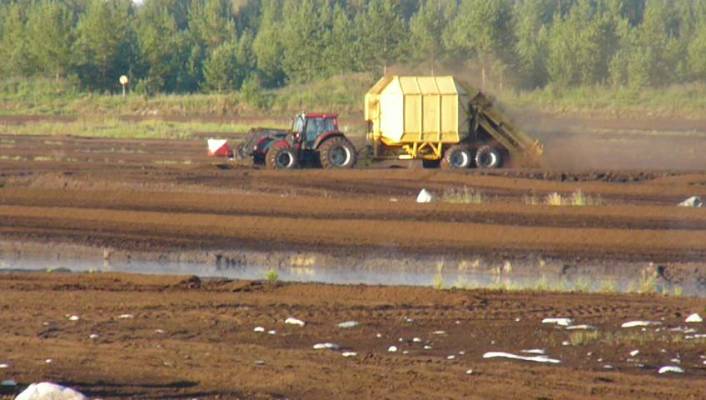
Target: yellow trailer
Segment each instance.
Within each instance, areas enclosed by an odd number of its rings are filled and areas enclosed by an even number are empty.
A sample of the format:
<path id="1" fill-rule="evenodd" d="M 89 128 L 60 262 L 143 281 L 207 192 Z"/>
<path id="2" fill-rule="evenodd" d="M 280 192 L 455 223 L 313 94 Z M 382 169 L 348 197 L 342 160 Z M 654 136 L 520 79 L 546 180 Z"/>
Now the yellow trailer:
<path id="1" fill-rule="evenodd" d="M 463 168 L 474 165 L 480 168 L 498 168 L 511 158 L 529 166 L 538 166 L 542 153 L 542 146 L 517 129 L 492 106 L 492 102 L 484 95 L 450 76 L 384 76 L 365 95 L 365 118 L 368 123 L 368 141 L 373 146 L 373 158 L 423 159 L 426 164 L 440 163 L 442 167 Z"/>

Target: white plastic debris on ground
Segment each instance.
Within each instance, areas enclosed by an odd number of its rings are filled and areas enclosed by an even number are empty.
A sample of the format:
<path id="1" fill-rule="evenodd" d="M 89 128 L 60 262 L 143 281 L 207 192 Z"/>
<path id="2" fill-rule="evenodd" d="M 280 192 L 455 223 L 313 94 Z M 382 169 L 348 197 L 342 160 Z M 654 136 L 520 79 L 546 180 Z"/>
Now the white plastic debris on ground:
<path id="1" fill-rule="evenodd" d="M 701 198 L 697 196 L 693 196 L 678 204 L 678 206 L 683 207 L 690 207 L 699 208 L 703 207 L 703 202 Z"/>
<path id="2" fill-rule="evenodd" d="M 253 331 L 256 332 L 260 333 L 265 332 L 265 328 L 260 326 L 258 326 L 254 328 Z"/>
<path id="3" fill-rule="evenodd" d="M 14 400 L 87 400 L 88 398 L 82 394 L 70 388 L 65 387 L 53 383 L 43 382 L 41 383 L 31 384 L 28 388 L 18 395 Z"/>
<path id="4" fill-rule="evenodd" d="M 352 357 L 356 357 L 358 353 L 354 352 L 346 351 L 348 352 L 342 352 L 341 354 L 342 356 L 347 358 Z"/>
<path id="5" fill-rule="evenodd" d="M 5 369 L 9 367 L 9 365 L 5 363 L 1 363 L 3 364 L 0 364 L 0 369 Z"/>
<path id="6" fill-rule="evenodd" d="M 431 203 L 433 200 L 433 196 L 430 192 L 423 188 L 419 193 L 416 200 L 417 203 Z"/>
<path id="7" fill-rule="evenodd" d="M 670 373 L 684 373 L 684 371 L 681 367 L 675 366 L 662 366 L 658 371 L 659 374 Z"/>
<path id="8" fill-rule="evenodd" d="M 591 325 L 582 324 L 580 325 L 571 325 L 566 327 L 567 330 L 593 330 L 597 329 L 595 327 Z"/>
<path id="9" fill-rule="evenodd" d="M 699 323 L 703 322 L 703 320 L 701 316 L 699 314 L 695 313 L 688 316 L 685 321 L 687 323 Z"/>
<path id="10" fill-rule="evenodd" d="M 543 363 L 548 363 L 557 364 L 561 361 L 557 359 L 552 359 L 545 355 L 529 356 L 525 356 L 517 355 L 509 353 L 501 352 L 488 352 L 483 355 L 483 359 L 498 358 L 503 358 L 519 360 L 536 362 Z"/>
<path id="11" fill-rule="evenodd" d="M 561 326 L 569 326 L 573 323 L 572 319 L 568 318 L 544 318 L 542 321 L 543 324 L 555 324 Z"/>
<path id="12" fill-rule="evenodd" d="M 134 317 L 134 315 L 132 314 L 123 314 L 119 316 L 118 315 L 118 319 L 133 319 Z"/>
<path id="13" fill-rule="evenodd" d="M 71 321 L 76 321 L 80 320 L 80 317 L 77 315 L 71 315 L 68 319 Z"/>
<path id="14" fill-rule="evenodd" d="M 356 321 L 346 321 L 338 324 L 336 325 L 340 328 L 344 329 L 348 329 L 353 328 L 359 325 L 360 324 Z"/>
<path id="15" fill-rule="evenodd" d="M 340 348 L 340 346 L 339 345 L 334 343 L 327 342 L 325 343 L 318 343 L 313 346 L 313 349 L 318 350 L 322 350 L 326 349 L 331 350 L 336 350 Z"/>
<path id="16" fill-rule="evenodd" d="M 388 352 L 397 352 L 398 350 L 399 349 L 395 346 L 389 346 L 388 348 Z"/>
<path id="17" fill-rule="evenodd" d="M 661 323 L 657 321 L 644 321 L 639 320 L 635 321 L 631 321 L 623 323 L 621 326 L 623 328 L 644 327 L 661 325 Z"/>
<path id="18" fill-rule="evenodd" d="M 290 317 L 285 320 L 285 324 L 296 325 L 301 327 L 305 326 L 305 322 L 299 319 L 291 317 Z"/>
<path id="19" fill-rule="evenodd" d="M 539 355 L 545 354 L 545 350 L 543 349 L 529 349 L 527 350 L 521 350 L 522 353 L 531 354 L 541 354 Z"/>
<path id="20" fill-rule="evenodd" d="M 634 350 L 629 353 L 631 357 L 633 357 L 637 356 L 640 352 L 639 350 Z"/>

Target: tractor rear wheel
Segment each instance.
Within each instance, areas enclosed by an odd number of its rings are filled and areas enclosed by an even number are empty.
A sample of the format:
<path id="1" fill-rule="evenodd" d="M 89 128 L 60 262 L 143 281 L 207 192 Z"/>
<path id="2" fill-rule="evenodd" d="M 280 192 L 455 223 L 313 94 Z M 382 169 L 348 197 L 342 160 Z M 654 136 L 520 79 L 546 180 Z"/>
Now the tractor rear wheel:
<path id="1" fill-rule="evenodd" d="M 296 155 L 294 151 L 290 148 L 286 147 L 281 147 L 277 148 L 272 148 L 267 151 L 265 159 L 265 163 L 268 169 L 291 169 L 295 168 L 298 164 L 298 160 Z"/>
<path id="2" fill-rule="evenodd" d="M 346 138 L 338 136 L 325 140 L 319 147 L 319 154 L 322 167 L 327 169 L 336 168 L 340 169 L 347 168 L 353 168 L 356 162 L 356 152 L 354 147 Z"/>
<path id="3" fill-rule="evenodd" d="M 472 157 L 470 149 L 464 145 L 454 145 L 447 149 L 441 161 L 441 167 L 445 169 L 457 169 L 468 168 L 471 164 Z"/>
<path id="4" fill-rule="evenodd" d="M 496 169 L 502 166 L 503 159 L 502 154 L 498 148 L 489 145 L 485 145 L 478 148 L 475 157 L 475 164 L 477 168 L 482 169 Z"/>

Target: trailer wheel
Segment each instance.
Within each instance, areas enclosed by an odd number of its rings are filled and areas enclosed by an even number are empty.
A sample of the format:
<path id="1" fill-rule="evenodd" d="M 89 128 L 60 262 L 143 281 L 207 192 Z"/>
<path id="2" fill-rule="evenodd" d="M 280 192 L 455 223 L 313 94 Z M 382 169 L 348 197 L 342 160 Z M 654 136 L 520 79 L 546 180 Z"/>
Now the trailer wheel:
<path id="1" fill-rule="evenodd" d="M 480 169 L 496 169 L 501 167 L 503 161 L 502 154 L 499 149 L 489 145 L 484 145 L 479 148 L 476 153 L 475 158 L 475 165 Z"/>
<path id="2" fill-rule="evenodd" d="M 457 169 L 468 168 L 471 164 L 472 157 L 470 149 L 464 145 L 455 145 L 447 149 L 441 161 L 441 167 L 445 169 Z"/>
<path id="3" fill-rule="evenodd" d="M 357 160 L 357 156 L 355 148 L 346 138 L 338 136 L 325 140 L 319 147 L 319 154 L 322 167 L 327 169 L 336 168 L 340 169 L 347 168 L 353 168 Z"/>
<path id="4" fill-rule="evenodd" d="M 298 161 L 296 155 L 292 149 L 285 147 L 281 147 L 277 148 L 272 148 L 266 152 L 265 163 L 268 169 L 293 169 L 298 165 Z"/>

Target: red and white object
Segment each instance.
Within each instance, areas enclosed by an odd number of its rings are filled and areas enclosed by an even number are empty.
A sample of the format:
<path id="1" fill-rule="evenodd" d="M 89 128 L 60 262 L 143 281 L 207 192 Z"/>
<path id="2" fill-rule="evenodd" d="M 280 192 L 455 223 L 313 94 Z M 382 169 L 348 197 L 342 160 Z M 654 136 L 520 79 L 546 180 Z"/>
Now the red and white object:
<path id="1" fill-rule="evenodd" d="M 223 139 L 208 139 L 208 155 L 214 157 L 233 157 L 233 151 L 229 144 L 227 140 Z"/>

